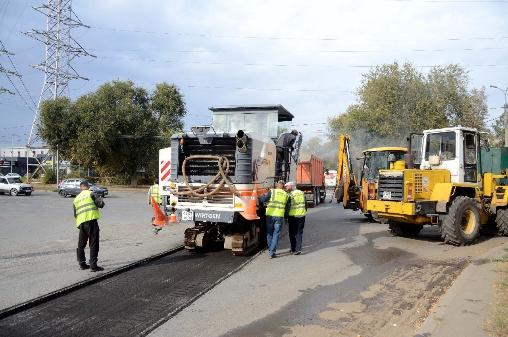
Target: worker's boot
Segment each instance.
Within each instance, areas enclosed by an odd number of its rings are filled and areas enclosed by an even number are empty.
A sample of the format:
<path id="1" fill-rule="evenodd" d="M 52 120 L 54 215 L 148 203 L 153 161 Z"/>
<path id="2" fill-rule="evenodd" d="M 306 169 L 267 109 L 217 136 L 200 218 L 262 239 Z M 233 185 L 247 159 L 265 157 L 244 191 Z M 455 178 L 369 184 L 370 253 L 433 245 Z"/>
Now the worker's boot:
<path id="1" fill-rule="evenodd" d="M 81 270 L 85 270 L 90 268 L 90 265 L 86 264 L 86 262 L 83 262 L 79 264 Z"/>
<path id="2" fill-rule="evenodd" d="M 85 262 L 86 260 L 85 253 L 84 255 L 84 250 L 80 250 L 78 247 L 77 252 L 77 260 L 81 270 L 85 270 L 90 268 L 90 266 Z"/>
<path id="3" fill-rule="evenodd" d="M 103 271 L 105 269 L 97 265 L 97 259 L 95 258 L 90 260 L 90 271 L 93 272 Z"/>
<path id="4" fill-rule="evenodd" d="M 96 264 L 91 264 L 90 267 L 90 271 L 93 272 L 103 271 L 104 269 L 104 268 L 99 266 Z"/>

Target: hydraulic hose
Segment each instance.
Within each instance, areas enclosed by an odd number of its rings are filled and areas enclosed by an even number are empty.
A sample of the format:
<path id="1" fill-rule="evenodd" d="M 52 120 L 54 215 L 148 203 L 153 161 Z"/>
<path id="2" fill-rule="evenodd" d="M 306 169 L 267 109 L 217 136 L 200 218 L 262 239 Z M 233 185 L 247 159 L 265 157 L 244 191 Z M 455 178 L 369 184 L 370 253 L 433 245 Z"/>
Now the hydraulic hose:
<path id="1" fill-rule="evenodd" d="M 239 196 L 239 193 L 234 184 L 228 176 L 230 164 L 228 158 L 223 156 L 209 155 L 191 155 L 184 160 L 182 164 L 182 173 L 185 185 L 188 189 L 187 191 L 179 192 L 171 189 L 171 193 L 175 195 L 191 195 L 202 198 L 216 194 L 226 184 L 233 193 Z M 217 160 L 218 166 L 218 173 L 210 179 L 205 185 L 195 188 L 190 185 L 187 173 L 187 162 L 194 160 Z M 212 191 L 208 191 L 208 188 L 214 184 L 218 184 Z"/>

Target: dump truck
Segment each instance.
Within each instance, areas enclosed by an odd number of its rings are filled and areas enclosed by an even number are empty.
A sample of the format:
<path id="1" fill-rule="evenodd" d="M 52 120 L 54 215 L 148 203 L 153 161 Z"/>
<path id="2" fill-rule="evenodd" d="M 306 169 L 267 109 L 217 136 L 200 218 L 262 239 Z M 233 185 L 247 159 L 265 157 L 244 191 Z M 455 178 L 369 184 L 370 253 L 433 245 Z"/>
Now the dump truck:
<path id="1" fill-rule="evenodd" d="M 295 183 L 297 188 L 305 193 L 306 200 L 308 207 L 315 207 L 320 203 L 324 202 L 326 195 L 326 190 L 324 178 L 324 165 L 323 160 L 316 156 L 312 155 L 308 161 L 300 161 L 297 166 Z"/>
<path id="2" fill-rule="evenodd" d="M 184 243 L 187 250 L 198 250 L 221 248 L 230 249 L 234 255 L 247 254 L 263 244 L 264 240 L 264 206 L 257 203 L 257 197 L 272 188 L 278 180 L 295 181 L 297 165 L 299 161 L 299 151 L 302 139 L 300 133 L 294 138 L 290 146 L 276 147 L 279 130 L 287 128 L 294 116 L 281 105 L 243 105 L 211 107 L 213 121 L 212 125 L 195 126 L 188 132 L 175 134 L 171 138 L 171 146 L 160 150 L 159 167 L 160 188 L 166 213 L 175 215 L 178 222 L 188 222 L 194 225 L 185 230 Z"/>
<path id="3" fill-rule="evenodd" d="M 444 242 L 455 245 L 466 245 L 474 243 L 480 235 L 480 226 L 494 223 L 501 235 L 508 235 L 508 185 L 506 184 L 508 164 L 508 148 L 490 149 L 487 142 L 483 140 L 476 129 L 458 126 L 448 128 L 425 130 L 422 135 L 412 134 L 410 139 L 411 160 L 406 168 L 401 169 L 383 170 L 379 172 L 377 194 L 368 194 L 367 209 L 386 219 L 393 234 L 403 236 L 416 236 L 425 225 L 434 225 L 439 227 Z"/>
<path id="4" fill-rule="evenodd" d="M 377 190 L 377 178 L 380 170 L 392 168 L 404 168 L 405 164 L 404 157 L 408 152 L 407 148 L 401 147 L 380 147 L 372 148 L 362 151 L 362 157 L 357 159 L 362 160 L 361 170 L 358 178 L 354 172 L 350 147 L 350 137 L 343 134 L 339 136 L 338 167 L 336 178 L 336 186 L 334 194 L 337 202 L 342 204 L 345 209 L 360 210 L 367 218 L 372 219 L 377 218 L 377 214 L 367 209 L 368 194 L 375 195 Z"/>

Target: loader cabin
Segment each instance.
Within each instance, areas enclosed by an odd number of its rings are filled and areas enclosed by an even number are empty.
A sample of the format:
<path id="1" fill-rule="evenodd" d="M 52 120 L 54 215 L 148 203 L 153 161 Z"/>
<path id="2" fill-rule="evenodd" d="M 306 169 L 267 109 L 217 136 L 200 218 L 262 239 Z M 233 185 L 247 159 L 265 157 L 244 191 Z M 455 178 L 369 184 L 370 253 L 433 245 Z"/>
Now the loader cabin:
<path id="1" fill-rule="evenodd" d="M 449 128 L 427 130 L 421 135 L 411 138 L 411 143 L 412 153 L 415 153 L 415 164 L 419 164 L 421 169 L 444 169 L 449 171 L 451 176 L 451 182 L 456 183 L 477 183 L 479 169 L 478 164 L 480 156 L 480 139 L 478 131 L 475 129 L 458 126 Z M 421 141 L 417 139 L 421 137 Z M 420 150 L 416 150 L 419 146 Z"/>
<path id="2" fill-rule="evenodd" d="M 363 165 L 360 178 L 361 182 L 364 178 L 369 181 L 373 180 L 377 180 L 379 174 L 379 170 L 396 169 L 404 168 L 404 156 L 408 150 L 404 147 L 378 147 L 376 148 L 371 148 L 363 151 Z"/>
<path id="3" fill-rule="evenodd" d="M 289 129 L 289 125 L 294 116 L 281 105 L 242 105 L 240 106 L 218 106 L 209 108 L 213 113 L 213 120 L 212 125 L 216 132 L 235 133 L 239 130 L 258 135 L 268 137 L 276 141 L 280 130 Z"/>

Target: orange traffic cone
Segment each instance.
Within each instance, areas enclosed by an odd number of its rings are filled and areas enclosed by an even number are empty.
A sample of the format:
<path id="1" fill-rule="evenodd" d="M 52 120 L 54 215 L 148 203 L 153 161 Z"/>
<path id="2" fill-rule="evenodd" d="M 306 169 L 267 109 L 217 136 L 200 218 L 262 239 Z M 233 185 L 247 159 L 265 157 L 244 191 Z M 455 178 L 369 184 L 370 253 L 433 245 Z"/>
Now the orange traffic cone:
<path id="1" fill-rule="evenodd" d="M 245 219 L 250 220 L 257 220 L 261 219 L 257 216 L 257 201 L 258 197 L 257 192 L 257 184 L 254 188 L 250 198 L 248 201 L 247 207 L 246 207 L 245 211 L 244 211 L 240 213 Z"/>
<path id="2" fill-rule="evenodd" d="M 170 214 L 169 221 L 169 223 L 176 223 L 177 221 L 176 214 L 173 212 L 174 213 Z"/>
<path id="3" fill-rule="evenodd" d="M 153 225 L 161 227 L 165 226 L 168 222 L 168 218 L 161 210 L 158 205 L 158 204 L 154 198 L 153 196 L 151 199 L 151 203 L 154 210 L 154 216 Z"/>

